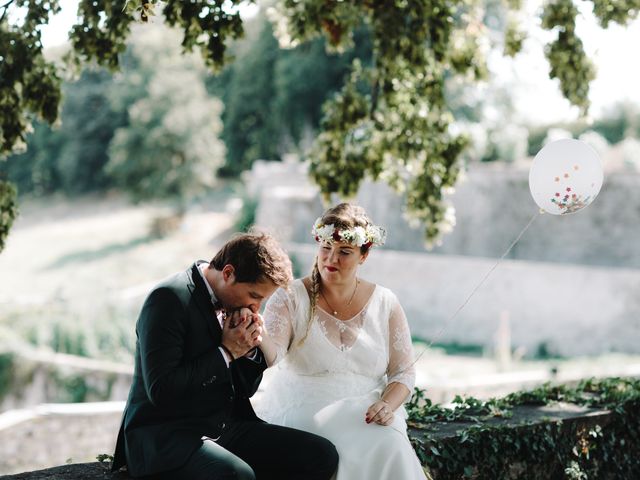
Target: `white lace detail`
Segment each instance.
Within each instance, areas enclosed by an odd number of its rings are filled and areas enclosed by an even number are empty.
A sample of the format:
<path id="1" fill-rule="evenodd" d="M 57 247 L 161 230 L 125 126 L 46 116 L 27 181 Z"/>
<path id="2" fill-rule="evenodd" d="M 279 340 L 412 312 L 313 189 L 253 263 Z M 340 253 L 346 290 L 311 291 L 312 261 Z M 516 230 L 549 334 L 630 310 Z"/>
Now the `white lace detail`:
<path id="1" fill-rule="evenodd" d="M 289 293 L 283 289 L 278 289 L 271 297 L 266 305 L 263 317 L 265 321 L 265 328 L 275 350 L 275 357 L 271 364 L 275 364 L 283 359 L 290 346 L 293 336 L 292 321 L 293 311 L 294 311 Z"/>
<path id="2" fill-rule="evenodd" d="M 391 312 L 389 319 L 389 331 L 392 332 L 389 339 L 390 343 L 389 365 L 387 370 L 388 382 L 398 382 L 407 386 L 411 392 L 415 384 L 415 368 L 413 364 L 413 351 L 410 332 L 404 312 L 397 299 L 394 294 L 392 301 Z"/>
<path id="3" fill-rule="evenodd" d="M 377 285 L 371 296 L 368 306 L 351 320 L 341 321 L 320 309 L 310 327 L 308 321 L 310 304 L 308 294 L 302 282 L 296 279 L 291 288 L 291 293 L 277 292 L 266 306 L 264 319 L 270 342 L 277 345 L 279 364 L 267 373 L 271 377 L 262 397 L 254 405 L 257 415 L 272 423 L 308 431 L 329 439 L 336 445 L 341 460 L 335 480 L 351 480 L 355 478 L 374 478 L 382 480 L 423 480 L 425 476 L 406 434 L 406 412 L 402 406 L 396 410 L 392 426 L 386 427 L 366 424 L 363 417 L 370 405 L 378 400 L 389 382 L 399 382 L 412 389 L 415 376 L 410 334 L 405 317 L 395 295 L 385 288 Z M 308 335 L 302 345 L 298 342 L 308 331 Z"/>
<path id="4" fill-rule="evenodd" d="M 393 346 L 393 350 L 406 354 L 411 352 L 411 345 L 406 343 L 405 340 L 406 336 L 404 331 L 400 327 L 396 327 L 393 331 L 393 340 L 394 338 Z"/>
<path id="5" fill-rule="evenodd" d="M 285 358 L 283 366 L 297 373 L 307 375 L 321 375 L 341 373 L 352 373 L 376 379 L 386 378 L 387 383 L 400 382 L 412 391 L 415 381 L 415 370 L 413 366 L 413 351 L 406 317 L 395 295 L 387 289 L 377 285 L 368 302 L 359 314 L 347 321 L 339 320 L 319 308 L 306 340 L 301 347 L 293 340 L 307 331 L 309 299 L 303 283 L 298 280 L 292 285 L 290 292 L 279 289 L 267 303 L 264 314 L 265 328 L 274 346 L 274 364 Z"/>
<path id="6" fill-rule="evenodd" d="M 337 348 L 341 351 L 347 351 L 355 344 L 366 317 L 366 305 L 362 311 L 352 318 L 348 320 L 341 320 L 328 313 L 318 307 L 316 320 L 326 338 Z"/>

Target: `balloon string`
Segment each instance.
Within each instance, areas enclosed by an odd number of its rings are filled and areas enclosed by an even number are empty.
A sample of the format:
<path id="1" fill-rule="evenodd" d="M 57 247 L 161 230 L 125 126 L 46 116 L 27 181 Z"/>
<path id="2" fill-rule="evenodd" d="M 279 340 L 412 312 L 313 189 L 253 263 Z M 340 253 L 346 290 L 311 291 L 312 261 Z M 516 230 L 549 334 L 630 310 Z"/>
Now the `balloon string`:
<path id="1" fill-rule="evenodd" d="M 473 289 L 464 301 L 448 319 L 444 323 L 436 335 L 426 346 L 410 365 L 402 370 L 405 371 L 413 366 L 422 356 L 444 332 L 449 325 L 450 322 L 454 320 L 462 309 L 467 305 L 470 300 L 502 261 L 506 257 L 539 215 L 540 215 L 544 212 L 541 210 L 534 214 L 526 225 L 521 231 L 503 254 L 487 272 L 478 284 Z"/>

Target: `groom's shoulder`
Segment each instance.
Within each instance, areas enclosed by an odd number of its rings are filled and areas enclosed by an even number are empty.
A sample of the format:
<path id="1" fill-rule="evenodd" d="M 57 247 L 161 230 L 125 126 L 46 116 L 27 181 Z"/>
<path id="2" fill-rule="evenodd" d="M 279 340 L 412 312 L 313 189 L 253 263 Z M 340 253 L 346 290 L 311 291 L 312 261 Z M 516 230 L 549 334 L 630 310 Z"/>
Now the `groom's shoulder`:
<path id="1" fill-rule="evenodd" d="M 178 289 L 184 288 L 191 282 L 191 278 L 188 271 L 184 271 L 176 272 L 170 275 L 159 281 L 155 288 L 155 289 L 162 288 L 180 288 Z"/>
<path id="2" fill-rule="evenodd" d="M 170 275 L 160 281 L 153 287 L 148 295 L 148 299 L 151 299 L 170 296 L 172 297 L 176 297 L 182 300 L 186 300 L 190 294 L 189 285 L 192 283 L 188 271 L 181 271 Z"/>

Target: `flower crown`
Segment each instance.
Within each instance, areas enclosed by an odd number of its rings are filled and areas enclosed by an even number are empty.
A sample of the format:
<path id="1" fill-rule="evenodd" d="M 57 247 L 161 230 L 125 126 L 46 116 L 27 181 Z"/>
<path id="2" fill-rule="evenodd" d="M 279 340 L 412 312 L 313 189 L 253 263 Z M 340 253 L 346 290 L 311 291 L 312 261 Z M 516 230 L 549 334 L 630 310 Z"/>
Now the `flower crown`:
<path id="1" fill-rule="evenodd" d="M 365 227 L 359 226 L 348 229 L 338 229 L 332 224 L 324 225 L 319 217 L 315 222 L 311 232 L 317 242 L 325 242 L 332 243 L 335 241 L 348 243 L 357 247 L 364 247 L 368 248 L 373 245 L 380 246 L 384 244 L 386 239 L 386 232 L 384 228 L 371 224 Z"/>

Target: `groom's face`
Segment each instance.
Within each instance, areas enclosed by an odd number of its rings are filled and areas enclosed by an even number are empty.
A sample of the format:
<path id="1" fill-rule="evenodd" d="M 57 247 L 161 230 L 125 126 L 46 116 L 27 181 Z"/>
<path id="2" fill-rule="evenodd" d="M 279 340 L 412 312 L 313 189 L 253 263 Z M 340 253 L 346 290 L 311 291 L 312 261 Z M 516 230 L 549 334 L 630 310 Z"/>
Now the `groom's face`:
<path id="1" fill-rule="evenodd" d="M 254 283 L 242 282 L 237 282 L 232 268 L 227 270 L 226 266 L 223 270 L 223 283 L 221 291 L 217 292 L 219 299 L 227 310 L 235 310 L 243 307 L 251 309 L 255 313 L 259 312 L 261 305 L 277 290 L 277 285 L 269 280 Z"/>

